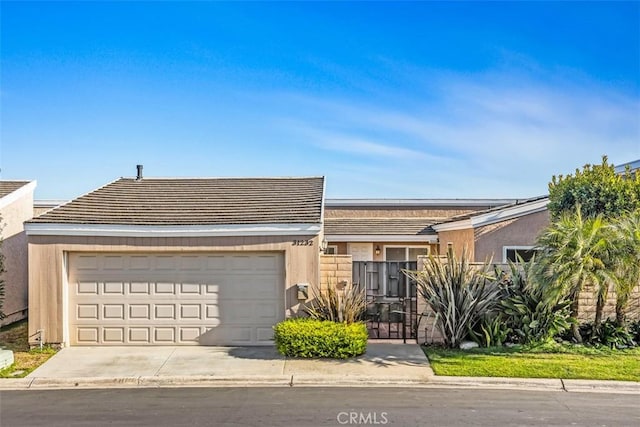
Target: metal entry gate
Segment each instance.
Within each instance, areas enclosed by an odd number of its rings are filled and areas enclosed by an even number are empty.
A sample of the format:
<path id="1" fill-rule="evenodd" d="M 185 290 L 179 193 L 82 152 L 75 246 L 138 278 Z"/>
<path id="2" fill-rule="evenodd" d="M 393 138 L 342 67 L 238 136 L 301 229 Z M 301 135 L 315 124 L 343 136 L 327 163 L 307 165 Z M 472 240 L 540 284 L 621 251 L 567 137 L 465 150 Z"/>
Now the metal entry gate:
<path id="1" fill-rule="evenodd" d="M 415 282 L 402 273 L 402 269 L 411 270 L 417 270 L 417 261 L 353 261 L 353 284 L 365 289 L 367 302 L 366 321 L 370 338 L 383 339 L 403 339 L 405 343 L 407 339 L 417 339 L 417 288 Z"/>

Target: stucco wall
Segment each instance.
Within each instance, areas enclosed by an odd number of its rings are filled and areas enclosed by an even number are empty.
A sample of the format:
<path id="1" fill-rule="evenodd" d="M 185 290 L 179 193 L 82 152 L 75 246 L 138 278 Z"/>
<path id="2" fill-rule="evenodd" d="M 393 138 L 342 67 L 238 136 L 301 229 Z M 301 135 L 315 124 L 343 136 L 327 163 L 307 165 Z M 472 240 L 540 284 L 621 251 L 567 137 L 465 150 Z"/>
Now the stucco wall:
<path id="1" fill-rule="evenodd" d="M 487 259 L 492 258 L 494 262 L 503 263 L 503 246 L 534 246 L 537 237 L 549 223 L 549 214 L 547 210 L 539 212 L 513 219 L 477 228 L 474 233 L 475 247 L 475 261 L 481 262 Z"/>
<path id="2" fill-rule="evenodd" d="M 38 329 L 45 329 L 45 341 L 52 344 L 64 344 L 63 330 L 64 318 L 64 297 L 63 288 L 67 282 L 65 267 L 65 254 L 69 252 L 203 252 L 270 251 L 284 253 L 285 265 L 285 317 L 300 312 L 301 306 L 297 298 L 297 283 L 307 283 L 312 287 L 317 286 L 319 282 L 319 236 L 270 236 L 248 237 L 204 237 L 182 238 L 87 237 L 41 236 L 29 236 L 29 335 L 34 335 Z M 294 246 L 291 242 L 307 238 L 313 242 L 311 246 Z"/>
<path id="3" fill-rule="evenodd" d="M 447 231 L 442 231 L 438 233 L 439 239 L 439 254 L 444 256 L 447 252 L 449 243 L 451 243 L 455 256 L 460 258 L 465 248 L 470 259 L 474 259 L 474 232 L 472 228 L 467 229 Z"/>
<path id="4" fill-rule="evenodd" d="M 3 310 L 8 317 L 0 321 L 0 326 L 22 319 L 27 316 L 28 300 L 28 279 L 27 238 L 24 231 L 23 222 L 32 218 L 33 206 L 33 191 L 29 191 L 24 196 L 4 207 L 0 211 L 3 226 L 2 231 L 2 251 L 5 256 L 5 267 L 6 271 L 3 277 L 5 282 L 5 298 Z"/>

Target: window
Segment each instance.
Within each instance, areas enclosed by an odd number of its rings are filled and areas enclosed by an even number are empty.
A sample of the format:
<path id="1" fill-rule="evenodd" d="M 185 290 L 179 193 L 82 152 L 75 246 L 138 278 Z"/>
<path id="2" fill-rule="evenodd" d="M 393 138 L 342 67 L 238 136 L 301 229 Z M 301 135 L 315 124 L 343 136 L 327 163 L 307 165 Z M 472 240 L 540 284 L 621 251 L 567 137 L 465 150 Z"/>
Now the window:
<path id="1" fill-rule="evenodd" d="M 385 261 L 416 261 L 418 256 L 423 255 L 429 255 L 430 250 L 430 246 L 385 246 Z"/>
<path id="2" fill-rule="evenodd" d="M 338 254 L 338 249 L 337 245 L 328 245 L 325 251 L 323 252 L 327 255 L 334 255 Z"/>
<path id="3" fill-rule="evenodd" d="M 514 262 L 518 262 L 518 255 L 526 262 L 532 258 L 536 251 L 532 246 L 504 246 L 503 249 L 503 262 L 506 263 L 509 261 Z"/>

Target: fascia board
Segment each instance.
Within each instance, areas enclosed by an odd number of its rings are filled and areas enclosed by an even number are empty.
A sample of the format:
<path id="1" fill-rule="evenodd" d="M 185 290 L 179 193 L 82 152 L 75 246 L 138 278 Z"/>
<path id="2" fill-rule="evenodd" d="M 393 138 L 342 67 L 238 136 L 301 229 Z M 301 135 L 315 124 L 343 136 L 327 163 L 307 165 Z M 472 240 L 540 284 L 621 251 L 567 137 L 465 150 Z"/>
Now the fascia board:
<path id="1" fill-rule="evenodd" d="M 89 236 L 112 237 L 207 237 L 230 236 L 283 236 L 296 235 L 305 236 L 320 234 L 323 225 L 314 223 L 294 224 L 260 224 L 238 225 L 187 225 L 183 226 L 171 225 L 166 226 L 152 225 L 125 225 L 105 224 L 27 223 L 25 227 L 27 235 Z"/>

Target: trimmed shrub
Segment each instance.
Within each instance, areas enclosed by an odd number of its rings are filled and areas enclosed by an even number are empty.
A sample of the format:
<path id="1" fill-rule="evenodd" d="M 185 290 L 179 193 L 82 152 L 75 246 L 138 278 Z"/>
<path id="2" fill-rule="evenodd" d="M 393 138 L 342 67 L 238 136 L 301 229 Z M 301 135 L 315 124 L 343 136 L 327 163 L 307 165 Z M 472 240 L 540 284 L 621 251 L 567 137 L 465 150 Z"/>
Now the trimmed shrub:
<path id="1" fill-rule="evenodd" d="M 355 323 L 349 324 L 305 318 L 295 318 L 286 320 L 274 326 L 276 347 L 281 354 L 292 357 L 313 358 L 327 358 L 344 359 L 360 355 L 366 351 L 368 332 L 364 323 Z"/>

